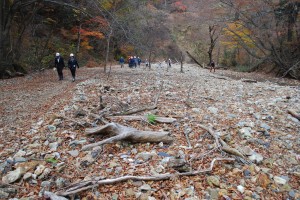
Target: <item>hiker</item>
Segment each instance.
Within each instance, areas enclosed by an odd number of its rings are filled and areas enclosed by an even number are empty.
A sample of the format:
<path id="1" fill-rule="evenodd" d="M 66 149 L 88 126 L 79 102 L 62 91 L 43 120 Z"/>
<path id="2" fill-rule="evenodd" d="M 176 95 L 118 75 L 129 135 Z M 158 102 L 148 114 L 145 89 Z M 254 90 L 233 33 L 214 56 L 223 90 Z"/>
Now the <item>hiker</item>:
<path id="1" fill-rule="evenodd" d="M 135 61 L 133 57 L 131 55 L 129 62 L 129 66 L 130 68 L 134 67 L 135 63 Z"/>
<path id="2" fill-rule="evenodd" d="M 213 60 L 212 60 L 210 64 L 210 72 L 212 72 L 212 69 L 214 73 L 215 71 L 215 64 Z"/>
<path id="3" fill-rule="evenodd" d="M 73 53 L 71 53 L 70 56 L 68 63 L 68 66 L 71 72 L 72 76 L 72 82 L 76 81 L 75 80 L 76 67 L 79 68 L 79 66 L 77 60 L 75 58 Z"/>
<path id="4" fill-rule="evenodd" d="M 149 63 L 147 59 L 145 59 L 145 64 L 147 68 L 149 65 Z"/>
<path id="5" fill-rule="evenodd" d="M 122 56 L 119 60 L 119 61 L 120 64 L 122 69 L 124 66 L 125 61 L 123 57 Z"/>
<path id="6" fill-rule="evenodd" d="M 171 59 L 169 58 L 167 62 L 168 63 L 168 67 L 171 67 Z"/>
<path id="7" fill-rule="evenodd" d="M 136 68 L 138 64 L 138 60 L 136 56 L 135 55 L 133 59 L 134 61 L 134 67 Z"/>
<path id="8" fill-rule="evenodd" d="M 65 65 L 63 57 L 60 56 L 60 53 L 56 53 L 55 62 L 55 68 L 57 69 L 58 77 L 59 75 L 59 80 L 63 80 L 63 69 L 65 66 Z"/>
<path id="9" fill-rule="evenodd" d="M 140 57 L 137 58 L 138 64 L 139 68 L 140 67 L 141 61 Z"/>

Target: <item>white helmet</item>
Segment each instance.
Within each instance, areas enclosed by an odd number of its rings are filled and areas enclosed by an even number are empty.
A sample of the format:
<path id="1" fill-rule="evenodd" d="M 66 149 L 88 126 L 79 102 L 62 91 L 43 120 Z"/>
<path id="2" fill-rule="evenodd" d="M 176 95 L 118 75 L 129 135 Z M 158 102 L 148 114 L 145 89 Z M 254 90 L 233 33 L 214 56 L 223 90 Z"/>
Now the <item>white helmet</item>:
<path id="1" fill-rule="evenodd" d="M 72 53 L 71 52 L 70 57 L 73 57 L 75 55 Z"/>
<path id="2" fill-rule="evenodd" d="M 56 53 L 56 56 L 60 56 L 60 53 Z"/>

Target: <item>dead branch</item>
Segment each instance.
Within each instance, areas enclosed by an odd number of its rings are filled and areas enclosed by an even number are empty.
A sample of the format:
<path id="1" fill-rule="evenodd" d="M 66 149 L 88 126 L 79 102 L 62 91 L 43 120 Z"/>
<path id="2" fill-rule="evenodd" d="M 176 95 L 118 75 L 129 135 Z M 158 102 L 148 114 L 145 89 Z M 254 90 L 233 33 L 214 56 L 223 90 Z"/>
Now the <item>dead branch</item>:
<path id="1" fill-rule="evenodd" d="M 219 137 L 215 134 L 213 130 L 203 125 L 199 124 L 200 128 L 204 129 L 205 130 L 211 135 L 212 135 L 215 140 L 216 144 L 216 146 L 217 148 L 221 146 L 219 142 Z"/>
<path id="2" fill-rule="evenodd" d="M 221 150 L 227 153 L 238 156 L 244 158 L 245 158 L 244 155 L 234 148 L 231 147 L 225 142 L 216 135 L 213 131 L 213 130 L 200 124 L 199 125 L 200 127 L 208 131 L 208 133 L 212 135 L 214 137 L 216 144 L 216 148 L 221 147 Z M 221 142 L 221 146 L 220 144 Z"/>
<path id="3" fill-rule="evenodd" d="M 86 134 L 89 135 L 96 134 L 109 135 L 110 137 L 106 139 L 99 142 L 83 146 L 81 150 L 87 150 L 92 148 L 98 146 L 109 143 L 111 143 L 123 140 L 127 140 L 133 142 L 143 142 L 157 143 L 161 142 L 166 143 L 172 143 L 173 139 L 168 132 L 160 131 L 162 132 L 150 131 L 141 131 L 134 128 L 125 126 L 115 123 L 110 123 L 101 127 L 91 128 L 86 129 Z"/>
<path id="4" fill-rule="evenodd" d="M 293 117 L 298 119 L 299 121 L 300 119 L 300 113 L 299 115 L 296 111 L 289 109 L 288 112 L 289 114 L 293 116 Z"/>
<path id="5" fill-rule="evenodd" d="M 93 180 L 89 181 L 85 181 L 82 183 L 78 183 L 72 184 L 66 188 L 65 187 L 65 191 L 60 190 L 56 192 L 56 194 L 61 196 L 65 196 L 78 193 L 83 191 L 97 187 L 101 185 L 113 184 L 130 180 L 137 181 L 154 181 L 167 180 L 180 176 L 193 176 L 209 172 L 213 170 L 214 164 L 217 161 L 233 161 L 236 159 L 232 158 L 214 158 L 210 164 L 210 167 L 206 169 L 201 170 L 182 173 L 172 174 L 161 174 L 154 176 L 125 176 L 111 179 L 99 180 L 97 181 Z"/>
<path id="6" fill-rule="evenodd" d="M 147 121 L 147 117 L 145 116 L 116 116 L 112 117 L 107 117 L 110 119 L 123 119 L 129 121 Z M 161 123 L 172 123 L 176 121 L 176 119 L 174 118 L 159 117 L 155 117 L 154 121 Z"/>

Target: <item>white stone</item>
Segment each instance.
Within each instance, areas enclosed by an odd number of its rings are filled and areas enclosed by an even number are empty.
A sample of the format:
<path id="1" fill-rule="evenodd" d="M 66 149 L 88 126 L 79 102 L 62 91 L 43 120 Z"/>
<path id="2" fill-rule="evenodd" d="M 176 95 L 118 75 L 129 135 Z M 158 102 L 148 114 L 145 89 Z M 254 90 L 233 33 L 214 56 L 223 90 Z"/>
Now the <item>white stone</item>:
<path id="1" fill-rule="evenodd" d="M 245 189 L 242 185 L 238 185 L 237 188 L 238 191 L 242 193 L 244 193 Z"/>
<path id="2" fill-rule="evenodd" d="M 2 182 L 8 184 L 12 183 L 16 181 L 25 173 L 25 169 L 21 167 L 20 167 L 15 170 L 14 171 L 10 171 L 6 176 L 2 177 Z"/>
<path id="3" fill-rule="evenodd" d="M 35 171 L 34 174 L 36 174 L 38 176 L 42 174 L 46 167 L 43 165 L 39 165 Z"/>
<path id="4" fill-rule="evenodd" d="M 287 183 L 287 180 L 284 179 L 278 176 L 274 176 L 274 178 L 273 178 L 275 182 L 275 183 L 283 185 Z"/>

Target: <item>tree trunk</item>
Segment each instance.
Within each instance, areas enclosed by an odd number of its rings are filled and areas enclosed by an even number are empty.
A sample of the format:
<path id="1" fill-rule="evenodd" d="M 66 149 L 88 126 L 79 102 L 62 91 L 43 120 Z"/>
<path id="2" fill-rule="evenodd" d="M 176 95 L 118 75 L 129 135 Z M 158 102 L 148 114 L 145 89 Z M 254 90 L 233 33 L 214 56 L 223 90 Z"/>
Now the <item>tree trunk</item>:
<path id="1" fill-rule="evenodd" d="M 183 53 L 181 51 L 180 64 L 181 62 L 181 67 L 180 70 L 181 68 L 180 72 L 183 73 Z"/>
<path id="2" fill-rule="evenodd" d="M 110 31 L 107 38 L 107 44 L 106 53 L 105 60 L 104 73 L 106 73 L 106 71 L 108 60 L 110 48 L 110 41 L 112 33 L 112 30 L 110 30 Z"/>
<path id="3" fill-rule="evenodd" d="M 79 24 L 77 36 L 77 43 L 76 54 L 78 54 L 80 50 L 81 36 L 81 29 L 82 25 L 81 20 L 80 18 Z"/>
<path id="4" fill-rule="evenodd" d="M 5 63 L 7 64 L 12 62 L 12 56 L 8 56 L 10 55 L 11 41 L 9 36 L 10 34 L 10 30 L 13 17 L 14 13 L 10 8 L 9 6 L 9 2 L 6 0 L 1 0 L 0 3 L 1 8 L 0 21 L 0 63 Z"/>
<path id="5" fill-rule="evenodd" d="M 149 54 L 148 63 L 149 61 L 149 69 L 151 69 L 151 61 L 152 51 L 150 51 Z"/>

